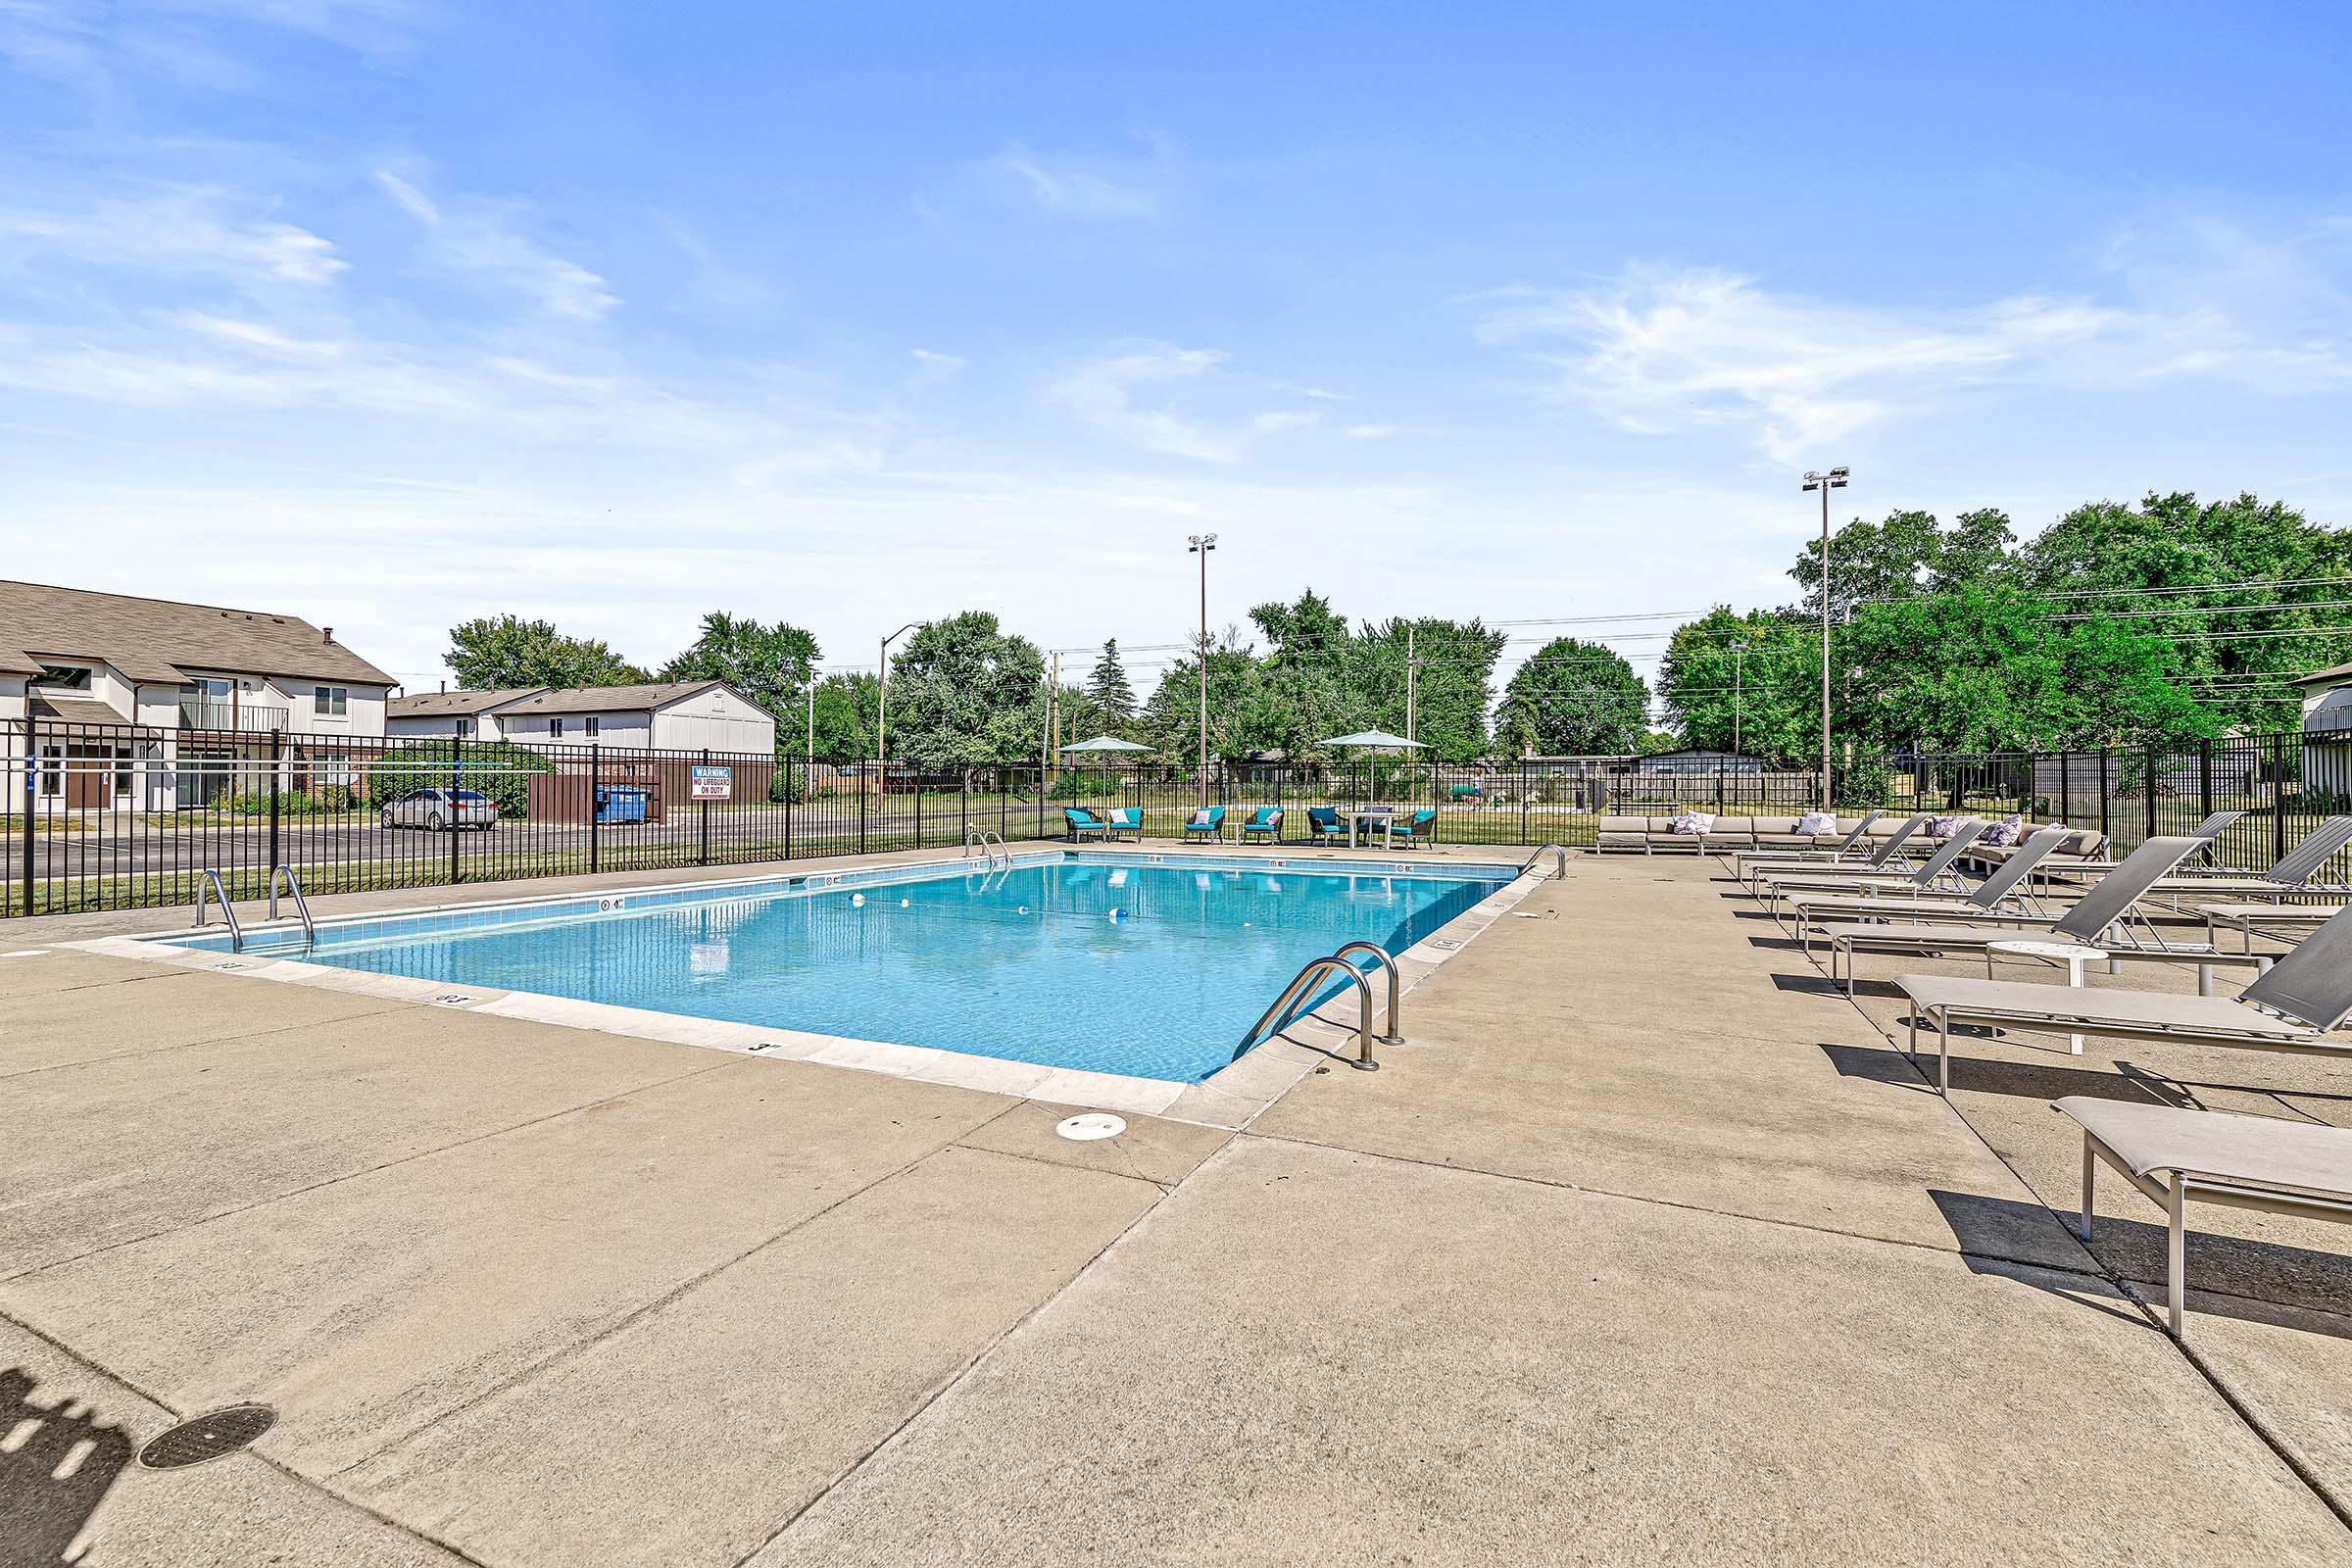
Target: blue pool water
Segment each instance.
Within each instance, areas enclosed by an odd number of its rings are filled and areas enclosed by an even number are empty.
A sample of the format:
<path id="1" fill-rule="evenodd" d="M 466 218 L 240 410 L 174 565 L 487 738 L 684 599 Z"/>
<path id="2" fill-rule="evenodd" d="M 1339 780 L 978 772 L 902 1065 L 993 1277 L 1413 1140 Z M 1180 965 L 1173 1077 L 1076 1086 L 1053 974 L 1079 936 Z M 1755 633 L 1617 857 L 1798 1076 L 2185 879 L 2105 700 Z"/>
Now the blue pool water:
<path id="1" fill-rule="evenodd" d="M 1241 1036 L 1301 964 L 1358 937 L 1399 953 L 1514 878 L 1516 867 L 1472 865 L 1348 872 L 1237 857 L 1151 864 L 1131 856 L 1078 853 L 982 874 L 914 867 L 625 896 L 620 908 L 601 908 L 595 899 L 321 925 L 313 951 L 256 934 L 246 953 L 439 981 L 526 991 L 674 1013 L 1182 1082 L 1198 1081 L 1227 1064 Z M 226 937 L 180 940 L 181 946 L 226 947 Z"/>

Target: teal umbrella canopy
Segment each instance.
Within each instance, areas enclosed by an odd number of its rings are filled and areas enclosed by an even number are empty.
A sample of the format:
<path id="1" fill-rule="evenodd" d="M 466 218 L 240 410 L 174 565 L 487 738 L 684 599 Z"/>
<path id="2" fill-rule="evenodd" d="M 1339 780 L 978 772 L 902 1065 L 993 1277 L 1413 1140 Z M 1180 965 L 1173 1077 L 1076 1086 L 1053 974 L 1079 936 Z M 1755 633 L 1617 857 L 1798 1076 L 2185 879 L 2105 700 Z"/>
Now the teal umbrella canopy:
<path id="1" fill-rule="evenodd" d="M 1425 744 L 1403 738 L 1384 731 L 1371 730 L 1324 740 L 1317 744 L 1324 746 L 1399 749 L 1425 749 Z"/>
<path id="2" fill-rule="evenodd" d="M 1151 752 L 1150 747 L 1107 735 L 1101 735 L 1060 749 L 1062 754 L 1140 753 Z"/>

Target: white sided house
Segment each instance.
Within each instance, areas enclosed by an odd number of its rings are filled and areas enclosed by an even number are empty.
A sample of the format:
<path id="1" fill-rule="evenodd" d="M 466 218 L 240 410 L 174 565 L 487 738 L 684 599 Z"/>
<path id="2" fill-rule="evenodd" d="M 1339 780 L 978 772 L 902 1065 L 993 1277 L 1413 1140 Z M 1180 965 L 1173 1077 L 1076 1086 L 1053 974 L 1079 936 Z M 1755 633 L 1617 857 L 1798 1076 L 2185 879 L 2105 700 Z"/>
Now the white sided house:
<path id="1" fill-rule="evenodd" d="M 737 689 L 717 680 L 580 688 L 422 694 L 393 700 L 393 734 L 508 741 L 527 747 L 571 750 L 594 745 L 610 752 L 708 752 L 773 759 L 777 720 Z"/>
<path id="2" fill-rule="evenodd" d="M 2296 682 L 2302 695 L 2303 765 L 2302 789 L 2308 794 L 2329 797 L 2331 809 L 2335 801 L 2352 800 L 2352 664 L 2344 664 L 2306 676 Z"/>
<path id="3" fill-rule="evenodd" d="M 334 640 L 333 633 L 297 616 L 0 580 L 0 726 L 10 763 L 0 802 L 20 810 L 29 791 L 39 810 L 170 809 L 203 805 L 253 785 L 248 775 L 276 766 L 282 778 L 356 783 L 352 757 L 368 753 L 384 736 L 391 676 Z"/>

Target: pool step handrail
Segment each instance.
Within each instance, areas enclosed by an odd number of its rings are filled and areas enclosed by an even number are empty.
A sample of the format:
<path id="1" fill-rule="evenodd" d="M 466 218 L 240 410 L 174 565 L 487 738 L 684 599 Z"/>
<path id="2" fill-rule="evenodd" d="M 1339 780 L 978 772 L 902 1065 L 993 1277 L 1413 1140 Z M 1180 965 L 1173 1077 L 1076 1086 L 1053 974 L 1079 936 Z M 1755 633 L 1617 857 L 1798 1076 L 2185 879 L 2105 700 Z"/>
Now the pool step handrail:
<path id="1" fill-rule="evenodd" d="M 208 896 L 217 899 L 232 939 L 232 952 L 241 952 L 243 942 L 241 928 L 227 896 L 219 871 L 213 868 L 204 868 L 199 872 L 200 880 L 194 924 L 200 928 L 206 924 L 206 903 Z"/>
<path id="2" fill-rule="evenodd" d="M 273 921 L 278 917 L 279 883 L 281 878 L 289 891 L 305 933 L 305 951 L 314 948 L 316 943 L 316 928 L 303 892 L 291 866 L 282 863 L 272 868 L 270 885 L 269 906 L 269 918 Z"/>
<path id="3" fill-rule="evenodd" d="M 1555 843 L 1546 843 L 1530 855 L 1521 867 L 1522 874 L 1533 868 L 1545 853 L 1551 853 L 1555 858 L 1555 870 L 1553 879 L 1565 880 L 1567 860 L 1565 847 Z"/>
<path id="4" fill-rule="evenodd" d="M 1312 991 L 1316 981 L 1333 973 L 1354 984 L 1358 995 L 1357 1056 L 1347 1064 L 1359 1070 L 1374 1071 L 1379 1067 L 1372 1054 L 1372 995 L 1370 986 L 1361 970 L 1337 954 L 1311 960 L 1300 969 L 1276 1000 L 1237 1044 L 1232 1057 L 1237 1060 L 1265 1034 L 1287 1026 L 1295 1009 Z"/>
<path id="5" fill-rule="evenodd" d="M 1399 1046 L 1408 1043 L 1401 1033 L 1400 997 L 1400 970 L 1396 958 L 1385 948 L 1368 940 L 1354 940 L 1335 950 L 1333 956 L 1345 961 L 1350 954 L 1360 953 L 1370 955 L 1387 971 L 1387 1032 L 1374 1037 L 1381 1046 Z"/>
<path id="6" fill-rule="evenodd" d="M 998 853 L 1002 852 L 1004 865 L 1009 870 L 1012 863 L 1012 856 L 1008 845 L 1001 835 L 978 825 L 967 823 L 963 852 L 964 859 L 972 858 L 976 850 L 984 861 L 984 869 L 994 869 L 998 861 Z M 996 851 L 989 848 L 992 838 L 997 846 Z"/>

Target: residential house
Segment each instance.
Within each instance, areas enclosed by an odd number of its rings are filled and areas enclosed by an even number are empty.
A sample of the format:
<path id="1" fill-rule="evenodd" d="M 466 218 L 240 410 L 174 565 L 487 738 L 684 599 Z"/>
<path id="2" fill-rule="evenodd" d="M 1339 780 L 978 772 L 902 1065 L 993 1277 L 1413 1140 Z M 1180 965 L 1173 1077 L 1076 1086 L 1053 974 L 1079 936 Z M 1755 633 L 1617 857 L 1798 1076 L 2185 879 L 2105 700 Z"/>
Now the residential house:
<path id="1" fill-rule="evenodd" d="M 2339 799 L 2352 799 L 2352 664 L 2342 664 L 2303 677 L 2295 683 L 2303 693 L 2302 713 L 2303 747 L 2302 787 L 2306 793 Z"/>
<path id="2" fill-rule="evenodd" d="M 520 687 L 478 691 L 444 691 L 394 696 L 388 704 L 387 732 L 394 738 L 447 738 L 490 741 L 504 738 L 497 710 L 547 691 L 542 687 Z"/>
<path id="3" fill-rule="evenodd" d="M 391 676 L 334 639 L 333 633 L 297 616 L 0 580 L 0 723 L 11 733 L 10 752 L 30 760 L 11 766 L 0 799 L 21 808 L 26 792 L 66 809 L 166 809 L 193 806 L 247 788 L 271 757 L 305 782 L 354 783 L 353 754 L 383 737 Z"/>
<path id="4" fill-rule="evenodd" d="M 703 680 L 603 687 L 543 690 L 495 708 L 501 738 L 526 746 L 599 746 L 608 751 L 702 751 L 774 757 L 777 720 L 741 692 L 721 681 Z"/>

